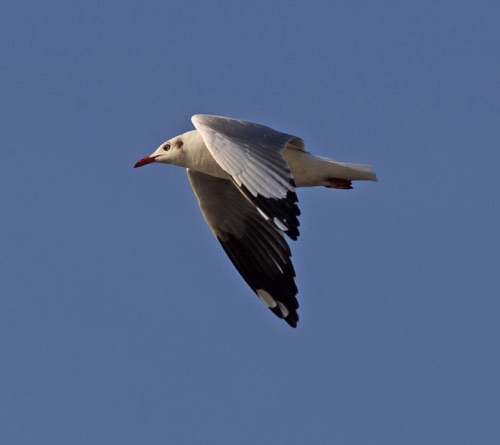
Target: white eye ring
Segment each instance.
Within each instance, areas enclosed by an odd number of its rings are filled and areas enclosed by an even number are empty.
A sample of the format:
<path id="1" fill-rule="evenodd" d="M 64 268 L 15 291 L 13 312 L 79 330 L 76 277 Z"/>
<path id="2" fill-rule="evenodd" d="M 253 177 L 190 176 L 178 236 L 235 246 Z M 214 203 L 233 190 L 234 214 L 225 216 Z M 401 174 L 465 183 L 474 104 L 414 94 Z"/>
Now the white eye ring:
<path id="1" fill-rule="evenodd" d="M 170 143 L 166 143 L 163 147 L 164 152 L 165 151 L 168 151 L 171 147 Z"/>

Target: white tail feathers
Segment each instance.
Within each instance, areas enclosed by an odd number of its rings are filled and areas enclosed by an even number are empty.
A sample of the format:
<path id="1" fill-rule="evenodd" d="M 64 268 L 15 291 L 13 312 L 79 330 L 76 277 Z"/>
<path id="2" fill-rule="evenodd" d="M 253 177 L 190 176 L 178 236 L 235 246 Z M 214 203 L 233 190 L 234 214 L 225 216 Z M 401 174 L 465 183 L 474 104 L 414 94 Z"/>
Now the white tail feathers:
<path id="1" fill-rule="evenodd" d="M 360 180 L 366 180 L 377 181 L 376 175 L 369 165 L 345 163 L 338 162 L 331 159 L 315 156 L 310 153 L 298 150 L 285 149 L 284 156 L 289 165 L 297 187 L 325 186 L 335 188 L 341 188 L 345 189 L 352 188 L 351 181 Z"/>
<path id="2" fill-rule="evenodd" d="M 340 179 L 357 180 L 366 180 L 377 181 L 376 173 L 372 170 L 371 166 L 363 164 L 340 163 L 330 160 L 325 159 L 336 166 L 331 170 L 339 173 L 343 176 L 332 176 L 335 177 L 339 177 Z"/>

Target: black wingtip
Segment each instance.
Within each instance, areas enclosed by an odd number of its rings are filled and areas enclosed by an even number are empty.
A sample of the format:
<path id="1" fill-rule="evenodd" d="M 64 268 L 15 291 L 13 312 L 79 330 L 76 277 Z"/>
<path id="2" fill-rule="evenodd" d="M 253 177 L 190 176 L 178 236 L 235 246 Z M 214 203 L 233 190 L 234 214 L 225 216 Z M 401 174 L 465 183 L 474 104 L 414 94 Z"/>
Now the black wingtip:
<path id="1" fill-rule="evenodd" d="M 294 241 L 298 241 L 297 240 L 300 235 L 300 232 L 297 227 L 293 227 L 291 228 L 285 232 L 288 237 Z"/>
<path id="2" fill-rule="evenodd" d="M 290 311 L 288 315 L 284 318 L 281 309 L 277 306 L 273 308 L 269 308 L 278 318 L 283 319 L 288 323 L 288 325 L 292 327 L 292 328 L 296 328 L 298 323 L 299 319 L 298 313 L 294 310 Z"/>

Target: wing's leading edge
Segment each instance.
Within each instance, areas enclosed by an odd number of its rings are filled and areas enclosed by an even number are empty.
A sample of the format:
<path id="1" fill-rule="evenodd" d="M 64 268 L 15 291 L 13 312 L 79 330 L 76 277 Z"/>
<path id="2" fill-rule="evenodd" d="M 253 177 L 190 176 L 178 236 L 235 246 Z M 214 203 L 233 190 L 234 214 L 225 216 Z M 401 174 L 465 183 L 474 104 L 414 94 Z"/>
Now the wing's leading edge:
<path id="1" fill-rule="evenodd" d="M 295 192 L 295 183 L 287 163 L 282 155 L 283 149 L 292 141 L 301 141 L 297 137 L 274 130 L 266 126 L 260 125 L 245 121 L 223 117 L 197 114 L 192 117 L 192 122 L 201 135 L 208 149 L 216 161 L 230 176 L 239 189 L 249 200 L 255 204 L 264 217 L 294 240 L 299 236 L 298 228 L 299 224 L 298 217 L 300 213 L 297 196 Z"/>

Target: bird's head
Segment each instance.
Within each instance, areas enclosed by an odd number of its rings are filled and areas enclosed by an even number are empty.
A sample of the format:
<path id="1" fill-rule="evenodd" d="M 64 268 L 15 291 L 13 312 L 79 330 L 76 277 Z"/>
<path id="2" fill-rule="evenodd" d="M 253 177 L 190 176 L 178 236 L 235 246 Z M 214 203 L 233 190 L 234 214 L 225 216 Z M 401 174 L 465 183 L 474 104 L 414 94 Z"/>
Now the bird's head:
<path id="1" fill-rule="evenodd" d="M 183 147 L 184 144 L 182 136 L 178 136 L 161 144 L 155 152 L 148 156 L 137 161 L 133 168 L 140 167 L 152 163 L 158 163 L 172 164 L 180 166 L 184 166 L 184 159 L 185 155 Z"/>

